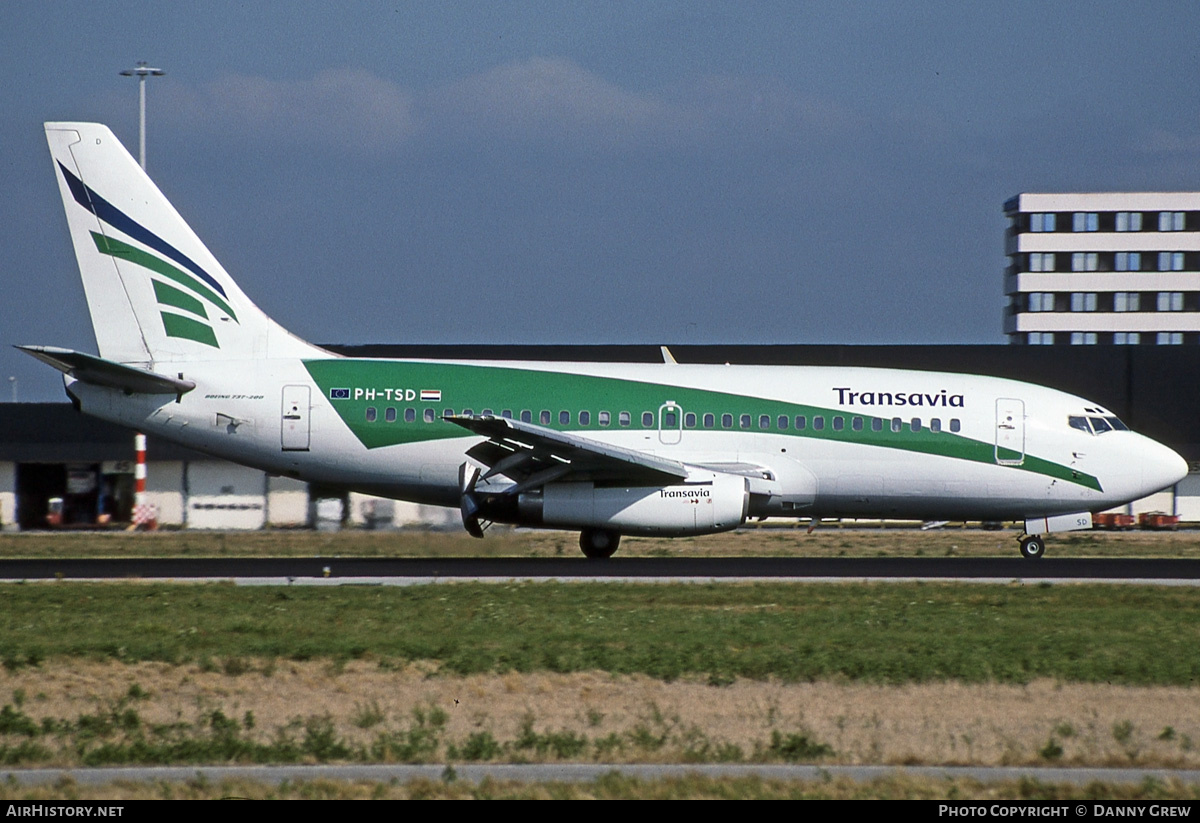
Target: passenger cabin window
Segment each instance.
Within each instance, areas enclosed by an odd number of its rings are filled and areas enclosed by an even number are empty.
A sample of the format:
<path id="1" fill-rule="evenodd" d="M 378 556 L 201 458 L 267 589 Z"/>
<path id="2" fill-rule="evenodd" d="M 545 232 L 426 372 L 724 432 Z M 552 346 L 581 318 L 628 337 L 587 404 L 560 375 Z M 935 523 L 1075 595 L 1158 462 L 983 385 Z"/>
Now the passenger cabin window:
<path id="1" fill-rule="evenodd" d="M 510 409 L 503 409 L 501 412 L 501 417 L 508 419 L 513 419 L 513 411 Z"/>
<path id="2" fill-rule="evenodd" d="M 365 413 L 365 418 L 367 422 L 375 422 L 377 418 L 377 409 L 374 407 L 367 407 Z"/>
<path id="3" fill-rule="evenodd" d="M 389 423 L 394 423 L 397 419 L 397 412 L 396 408 L 392 407 L 385 408 L 385 421 Z"/>
<path id="4" fill-rule="evenodd" d="M 873 432 L 879 432 L 883 430 L 883 426 L 884 422 L 882 418 L 871 418 L 871 427 Z"/>
<path id="5" fill-rule="evenodd" d="M 415 422 L 416 416 L 415 409 L 411 408 L 406 408 L 404 412 L 404 418 L 405 422 L 410 423 Z"/>
<path id="6" fill-rule="evenodd" d="M 609 426 L 611 421 L 610 412 L 606 411 L 600 411 L 598 414 L 598 419 L 599 425 L 604 426 Z"/>
<path id="7" fill-rule="evenodd" d="M 812 426 L 814 430 L 823 430 L 825 422 L 823 416 L 814 416 L 812 422 Z"/>
<path id="8" fill-rule="evenodd" d="M 532 411 L 527 409 L 520 411 L 520 421 L 527 423 L 532 423 Z"/>
<path id="9" fill-rule="evenodd" d="M 732 414 L 726 413 L 721 416 L 721 424 L 723 428 L 732 428 L 733 424 L 733 418 Z"/>
<path id="10" fill-rule="evenodd" d="M 697 423 L 697 417 L 695 413 L 690 412 L 685 414 L 684 419 L 684 424 L 686 428 L 695 428 Z"/>
<path id="11" fill-rule="evenodd" d="M 551 412 L 548 410 L 542 410 L 539 415 L 539 418 L 541 425 L 550 425 L 552 418 Z"/>
<path id="12" fill-rule="evenodd" d="M 590 425 L 590 411 L 580 411 L 578 415 L 579 424 L 582 426 L 586 426 Z"/>
<path id="13" fill-rule="evenodd" d="M 901 432 L 903 424 L 900 418 L 897 417 L 892 419 L 891 424 L 891 430 L 894 432 Z"/>
<path id="14" fill-rule="evenodd" d="M 855 431 L 863 431 L 863 419 L 860 417 L 853 417 L 852 420 L 852 429 Z"/>
<path id="15" fill-rule="evenodd" d="M 430 408 L 425 408 L 423 415 L 424 421 L 427 423 L 433 423 L 435 420 L 435 413 L 434 409 Z"/>
<path id="16" fill-rule="evenodd" d="M 922 428 L 922 422 L 920 418 L 912 418 L 910 425 L 912 432 L 919 432 Z"/>
<path id="17" fill-rule="evenodd" d="M 807 425 L 807 417 L 803 415 L 795 416 L 795 428 L 798 430 L 804 430 Z"/>
<path id="18" fill-rule="evenodd" d="M 769 415 L 760 415 L 759 420 L 759 429 L 770 429 L 771 419 Z"/>
<path id="19" fill-rule="evenodd" d="M 715 415 L 712 413 L 705 413 L 703 416 L 703 428 L 713 428 L 715 425 Z"/>
<path id="20" fill-rule="evenodd" d="M 741 415 L 739 420 L 740 428 L 747 429 L 751 427 L 751 415 L 747 414 Z"/>
<path id="21" fill-rule="evenodd" d="M 832 420 L 834 430 L 839 431 L 843 430 L 844 426 L 844 418 L 840 416 L 834 416 Z"/>
<path id="22" fill-rule="evenodd" d="M 645 411 L 642 415 L 642 423 L 643 427 L 650 428 L 654 427 L 654 416 L 652 412 Z"/>
<path id="23" fill-rule="evenodd" d="M 961 423 L 959 419 L 955 418 L 950 420 L 950 431 L 956 433 L 960 431 L 961 427 Z"/>
<path id="24" fill-rule="evenodd" d="M 620 411 L 619 414 L 619 425 L 626 427 L 631 424 L 631 413 L 627 411 Z"/>
<path id="25" fill-rule="evenodd" d="M 571 419 L 570 412 L 564 410 L 559 412 L 559 421 L 560 425 L 570 425 Z"/>
<path id="26" fill-rule="evenodd" d="M 778 428 L 781 430 L 785 430 L 789 428 L 789 417 L 786 415 L 779 415 L 777 420 Z"/>

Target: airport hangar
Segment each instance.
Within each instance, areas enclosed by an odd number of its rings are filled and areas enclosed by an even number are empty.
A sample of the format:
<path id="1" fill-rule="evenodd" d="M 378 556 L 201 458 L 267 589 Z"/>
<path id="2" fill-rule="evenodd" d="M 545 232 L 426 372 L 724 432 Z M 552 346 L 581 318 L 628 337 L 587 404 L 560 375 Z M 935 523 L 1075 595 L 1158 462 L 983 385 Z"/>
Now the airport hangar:
<path id="1" fill-rule="evenodd" d="M 1184 524 L 1200 522 L 1200 346 L 828 345 L 681 345 L 670 347 L 677 362 L 788 365 L 864 366 L 987 374 L 1051 386 L 1094 401 L 1121 417 L 1130 427 L 1172 447 L 1187 460 L 1192 472 L 1177 486 L 1131 505 L 1128 513 L 1156 511 L 1177 515 Z M 0 403 L 0 524 L 5 530 L 46 528 L 49 499 L 60 498 L 64 527 L 89 527 L 105 512 L 113 524 L 130 521 L 133 498 L 134 449 L 132 431 L 81 414 L 65 403 Z M 308 527 L 339 524 L 366 527 L 458 527 L 457 510 L 391 501 L 320 487 L 242 467 L 151 437 L 147 448 L 148 502 L 156 506 L 159 525 L 203 529 L 255 529 L 267 527 Z M 327 349 L 350 356 L 451 359 L 656 362 L 662 359 L 658 346 L 328 345 Z"/>

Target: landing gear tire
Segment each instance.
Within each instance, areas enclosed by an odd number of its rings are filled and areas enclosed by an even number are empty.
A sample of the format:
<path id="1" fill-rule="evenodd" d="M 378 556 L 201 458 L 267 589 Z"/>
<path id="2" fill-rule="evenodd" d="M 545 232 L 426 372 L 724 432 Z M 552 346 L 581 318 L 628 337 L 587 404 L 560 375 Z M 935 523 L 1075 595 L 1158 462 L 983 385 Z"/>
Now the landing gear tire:
<path id="1" fill-rule="evenodd" d="M 1045 551 L 1045 542 L 1040 536 L 1034 535 L 1026 535 L 1020 539 L 1020 549 L 1021 553 L 1024 558 L 1033 560 L 1043 558 Z"/>
<path id="2" fill-rule="evenodd" d="M 602 559 L 611 557 L 619 547 L 620 537 L 619 532 L 599 529 L 591 529 L 580 532 L 580 547 L 587 558 Z"/>

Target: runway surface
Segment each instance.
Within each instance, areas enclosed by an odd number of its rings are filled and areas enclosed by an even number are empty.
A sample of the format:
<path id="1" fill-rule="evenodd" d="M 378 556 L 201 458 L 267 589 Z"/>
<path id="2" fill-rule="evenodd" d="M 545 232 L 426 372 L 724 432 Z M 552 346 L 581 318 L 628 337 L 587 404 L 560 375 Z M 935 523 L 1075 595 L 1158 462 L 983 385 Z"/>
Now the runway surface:
<path id="1" fill-rule="evenodd" d="M 20 559 L 0 560 L 0 581 L 52 579 L 85 580 L 147 579 L 152 580 L 231 580 L 250 583 L 413 583 L 455 580 L 505 581 L 509 580 L 700 581 L 813 581 L 847 579 L 863 580 L 1094 581 L 1200 584 L 1200 559 L 1113 559 L 933 558 L 802 558 L 773 557 L 715 558 L 615 558 L 597 561 L 584 558 L 384 558 L 316 557 L 312 558 L 236 558 Z"/>

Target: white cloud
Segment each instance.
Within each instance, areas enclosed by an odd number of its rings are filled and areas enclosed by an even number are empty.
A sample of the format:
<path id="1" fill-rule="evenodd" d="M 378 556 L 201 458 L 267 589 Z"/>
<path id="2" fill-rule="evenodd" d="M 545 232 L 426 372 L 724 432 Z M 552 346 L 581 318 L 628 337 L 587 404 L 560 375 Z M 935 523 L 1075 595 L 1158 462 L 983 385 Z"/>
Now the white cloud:
<path id="1" fill-rule="evenodd" d="M 203 85 L 163 84 L 163 116 L 189 128 L 249 131 L 256 137 L 271 136 L 288 142 L 314 140 L 340 146 L 356 146 L 372 151 L 386 150 L 390 146 L 401 144 L 421 128 L 414 115 L 412 94 L 396 84 L 363 69 L 325 69 L 309 79 L 290 81 L 231 73 Z"/>
<path id="2" fill-rule="evenodd" d="M 865 119 L 841 107 L 799 92 L 770 78 L 706 77 L 685 86 L 646 91 L 623 88 L 565 58 L 536 57 L 501 65 L 447 85 L 416 92 L 363 69 L 330 69 L 299 81 L 230 74 L 204 84 L 161 83 L 160 102 L 163 119 L 183 127 L 293 143 L 312 142 L 375 155 L 400 150 L 410 139 L 496 141 L 558 146 L 574 151 L 714 147 L 736 150 L 751 144 L 786 144 L 837 136 L 865 126 Z"/>

